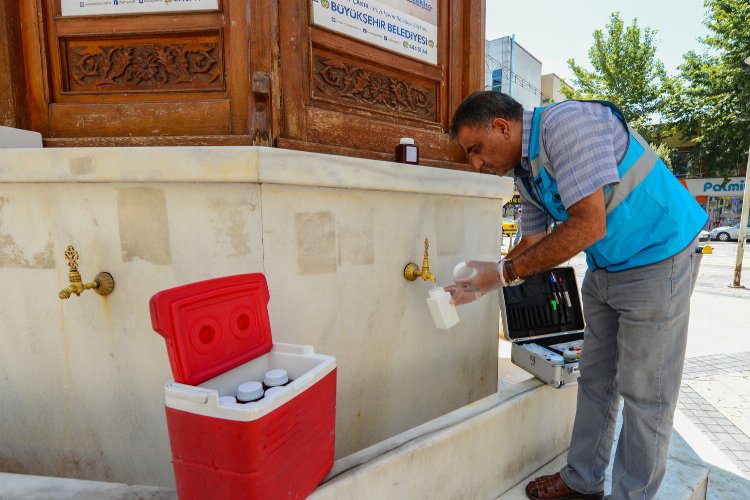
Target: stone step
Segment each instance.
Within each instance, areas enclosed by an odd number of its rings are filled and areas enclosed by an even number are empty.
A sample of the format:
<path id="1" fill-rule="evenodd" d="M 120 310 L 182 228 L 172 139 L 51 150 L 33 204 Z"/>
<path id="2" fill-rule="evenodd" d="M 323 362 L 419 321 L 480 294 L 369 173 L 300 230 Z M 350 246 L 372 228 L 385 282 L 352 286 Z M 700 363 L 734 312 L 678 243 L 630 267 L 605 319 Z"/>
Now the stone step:
<path id="1" fill-rule="evenodd" d="M 313 500 L 352 498 L 362 499 L 405 498 L 494 498 L 564 450 L 568 444 L 575 403 L 575 388 L 554 389 L 519 372 L 507 375 L 501 384 L 503 390 L 349 457 L 337 461 L 330 475 L 309 498 Z M 176 490 L 160 488 L 62 478 L 0 473 L 0 500 L 131 500 L 135 499 L 176 500 Z M 557 415 L 540 426 L 539 416 L 550 414 L 552 407 Z"/>
<path id="2" fill-rule="evenodd" d="M 557 472 L 565 462 L 572 418 L 575 389 L 555 390 L 533 379 L 505 385 L 505 390 L 345 459 L 337 461 L 329 478 L 309 497 L 313 500 L 350 498 L 367 499 L 398 498 L 497 498 L 501 500 L 523 500 L 525 484 L 536 476 Z M 747 497 L 744 492 L 750 491 L 750 481 L 686 418 L 677 411 L 670 447 L 666 477 L 656 498 L 662 500 L 734 500 Z M 0 473 L 0 499 L 5 500 L 131 500 L 135 499 L 176 500 L 176 491 L 170 489 L 61 478 Z M 546 424 L 540 427 L 537 415 L 548 414 L 553 407 L 561 418 L 545 420 Z M 608 476 L 605 491 L 611 489 Z"/>
<path id="3" fill-rule="evenodd" d="M 656 497 L 660 500 L 734 500 L 747 497 L 746 491 L 750 491 L 750 480 L 686 417 L 678 410 L 675 415 L 665 478 Z M 526 483 L 536 477 L 557 472 L 566 462 L 567 450 L 501 495 L 497 500 L 518 500 L 527 499 L 524 491 Z M 605 492 L 609 492 L 611 488 L 612 456 L 605 483 Z M 618 420 L 618 435 L 622 421 Z"/>
<path id="4" fill-rule="evenodd" d="M 114 483 L 32 475 L 4 473 L 0 471 L 0 499 L 5 500 L 134 500 L 177 500 L 177 495 L 174 489 L 147 486 L 138 486 Z"/>
<path id="5" fill-rule="evenodd" d="M 327 480 L 310 496 L 310 500 L 332 500 L 355 498 L 359 500 L 393 498 L 495 498 L 568 447 L 575 404 L 575 388 L 554 389 L 534 379 L 511 385 L 507 389 L 410 431 L 419 433 L 395 443 L 390 450 L 376 449 L 370 457 L 365 453 L 359 464 L 348 463 L 344 471 L 334 470 Z M 541 418 L 549 415 L 554 408 L 555 418 Z"/>
<path id="6" fill-rule="evenodd" d="M 750 491 L 750 481 L 736 465 L 704 434 L 683 414 L 678 410 L 675 415 L 674 422 L 674 428 L 669 453 L 669 458 L 688 464 L 699 465 L 708 469 L 708 475 L 707 490 L 705 498 L 709 500 L 732 500 L 748 498 L 748 491 Z"/>
<path id="7" fill-rule="evenodd" d="M 337 461 L 328 477 L 311 496 L 311 500 L 352 498 L 363 499 L 404 498 L 494 498 L 559 454 L 568 446 L 575 404 L 575 388 L 552 389 L 511 364 L 509 359 L 501 359 L 500 363 L 502 376 L 498 383 L 501 391 L 371 447 Z M 172 500 L 177 497 L 174 490 L 70 479 L 0 473 L 0 500 L 100 499 L 121 500 L 139 498 L 157 500 Z"/>
<path id="8" fill-rule="evenodd" d="M 665 478 L 656 497 L 657 500 L 705 500 L 706 496 L 709 468 L 669 458 Z M 524 491 L 527 483 L 536 477 L 556 473 L 566 463 L 567 455 L 566 451 L 544 466 L 530 475 L 498 498 L 498 500 L 519 500 L 528 499 Z M 607 472 L 607 477 L 604 491 L 608 494 L 611 490 L 611 465 Z"/>

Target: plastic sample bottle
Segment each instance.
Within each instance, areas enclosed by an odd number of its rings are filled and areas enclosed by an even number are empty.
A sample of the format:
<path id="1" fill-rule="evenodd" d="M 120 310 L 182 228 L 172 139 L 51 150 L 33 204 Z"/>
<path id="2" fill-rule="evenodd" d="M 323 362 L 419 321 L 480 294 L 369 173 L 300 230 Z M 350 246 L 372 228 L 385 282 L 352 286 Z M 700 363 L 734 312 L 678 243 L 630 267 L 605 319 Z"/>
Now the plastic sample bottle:
<path id="1" fill-rule="evenodd" d="M 276 394 L 284 392 L 287 389 L 282 386 L 275 386 L 277 387 L 272 387 L 268 389 L 265 393 L 264 397 L 269 398 L 274 397 Z"/>
<path id="2" fill-rule="evenodd" d="M 246 382 L 240 385 L 237 390 L 237 403 L 244 404 L 257 401 L 263 398 L 264 393 L 264 389 L 261 383 L 254 381 Z"/>
<path id="3" fill-rule="evenodd" d="M 220 396 L 218 402 L 218 406 L 231 407 L 238 403 L 237 402 L 236 398 L 233 396 Z"/>
<path id="4" fill-rule="evenodd" d="M 273 387 L 280 387 L 288 384 L 289 382 L 287 371 L 283 369 L 273 369 L 268 371 L 267 371 L 264 377 L 263 388 L 267 390 Z"/>
<path id="5" fill-rule="evenodd" d="M 419 151 L 418 146 L 415 145 L 413 138 L 401 138 L 398 145 L 395 150 L 396 162 L 411 164 L 419 164 Z"/>
<path id="6" fill-rule="evenodd" d="M 450 303 L 451 296 L 449 292 L 445 291 L 444 288 L 434 288 L 430 290 L 427 300 L 427 304 L 431 313 L 434 323 L 438 329 L 449 329 L 460 321 L 455 305 Z"/>

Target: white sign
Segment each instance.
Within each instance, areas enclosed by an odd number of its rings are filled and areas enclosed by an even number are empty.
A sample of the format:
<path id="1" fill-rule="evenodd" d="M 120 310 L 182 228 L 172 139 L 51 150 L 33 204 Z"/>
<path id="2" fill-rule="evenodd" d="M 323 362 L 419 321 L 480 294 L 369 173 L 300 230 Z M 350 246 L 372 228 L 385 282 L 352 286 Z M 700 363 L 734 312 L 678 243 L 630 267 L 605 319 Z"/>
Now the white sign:
<path id="1" fill-rule="evenodd" d="M 745 185 L 745 179 L 742 177 L 731 177 L 725 184 L 723 178 L 695 179 L 686 179 L 684 180 L 690 193 L 695 196 L 737 197 L 743 196 Z"/>
<path id="2" fill-rule="evenodd" d="M 165 12 L 204 10 L 219 10 L 218 0 L 61 0 L 62 16 L 110 15 Z"/>
<path id="3" fill-rule="evenodd" d="M 433 64 L 437 64 L 437 0 L 312 0 L 314 24 L 393 51 Z"/>

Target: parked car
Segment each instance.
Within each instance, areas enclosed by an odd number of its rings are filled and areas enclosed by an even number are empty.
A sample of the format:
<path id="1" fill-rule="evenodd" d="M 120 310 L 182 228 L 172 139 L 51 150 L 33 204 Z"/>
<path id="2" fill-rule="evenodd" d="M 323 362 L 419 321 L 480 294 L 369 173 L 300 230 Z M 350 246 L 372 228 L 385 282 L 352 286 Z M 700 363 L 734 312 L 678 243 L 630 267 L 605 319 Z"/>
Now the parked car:
<path id="1" fill-rule="evenodd" d="M 709 234 L 711 240 L 726 241 L 737 240 L 739 235 L 739 224 L 735 224 L 734 226 L 723 226 L 712 229 Z M 748 235 L 747 239 L 750 240 L 750 221 L 748 224 Z"/>
<path id="2" fill-rule="evenodd" d="M 698 238 L 699 242 L 708 241 L 710 240 L 710 235 L 709 231 L 704 230 L 700 230 Z"/>

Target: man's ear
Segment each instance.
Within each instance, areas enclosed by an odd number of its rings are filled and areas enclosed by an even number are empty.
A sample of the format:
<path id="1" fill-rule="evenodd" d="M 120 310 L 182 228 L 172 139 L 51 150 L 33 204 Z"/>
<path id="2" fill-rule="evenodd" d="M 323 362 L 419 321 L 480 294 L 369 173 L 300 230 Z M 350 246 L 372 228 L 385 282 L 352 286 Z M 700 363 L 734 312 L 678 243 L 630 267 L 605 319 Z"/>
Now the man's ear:
<path id="1" fill-rule="evenodd" d="M 510 123 L 506 119 L 502 118 L 495 118 L 492 123 L 492 128 L 498 130 L 504 137 L 509 138 L 510 136 Z"/>

